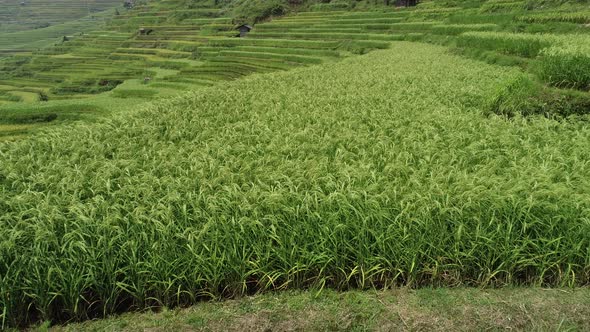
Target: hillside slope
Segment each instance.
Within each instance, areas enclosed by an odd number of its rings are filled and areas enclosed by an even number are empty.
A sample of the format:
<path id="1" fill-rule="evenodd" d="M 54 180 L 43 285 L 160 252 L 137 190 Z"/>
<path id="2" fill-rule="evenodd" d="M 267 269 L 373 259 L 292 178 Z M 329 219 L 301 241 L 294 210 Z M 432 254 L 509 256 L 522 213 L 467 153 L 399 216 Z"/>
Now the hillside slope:
<path id="1" fill-rule="evenodd" d="M 590 9 L 582 3 L 567 3 L 556 7 L 545 2 L 499 1 L 424 2 L 413 8 L 384 6 L 382 1 L 333 1 L 329 3 L 278 1 L 272 2 L 160 0 L 137 4 L 132 10 L 121 10 L 118 16 L 109 11 L 96 16 L 92 24 L 80 20 L 43 29 L 0 35 L 0 48 L 17 42 L 20 54 L 0 61 L 0 139 L 11 139 L 33 131 L 38 128 L 82 119 L 89 120 L 135 104 L 240 78 L 255 73 L 263 73 L 331 62 L 389 47 L 392 40 L 406 40 L 446 45 L 458 54 L 506 66 L 516 66 L 539 77 L 538 82 L 528 83 L 517 100 L 499 100 L 493 112 L 511 115 L 520 113 L 565 116 L 588 113 L 589 94 L 553 88 L 573 88 L 586 91 L 590 85 L 588 52 L 578 46 L 588 45 Z M 246 18 L 251 22 L 260 21 L 246 38 L 236 38 L 235 25 Z M 35 50 L 48 41 L 54 46 Z M 523 108 L 518 100 L 530 100 Z M 288 15 L 278 17 L 272 13 Z"/>
<path id="2" fill-rule="evenodd" d="M 19 325 L 38 320 L 76 320 L 145 307 L 186 305 L 207 298 L 229 297 L 256 291 L 314 286 L 339 289 L 372 287 L 438 285 L 582 285 L 590 283 L 590 200 L 589 127 L 583 122 L 559 122 L 537 117 L 519 122 L 481 115 L 486 104 L 502 84 L 524 75 L 513 69 L 505 69 L 449 55 L 444 47 L 398 41 L 389 49 L 331 64 L 257 76 L 198 90 L 181 98 L 163 102 L 95 124 L 74 126 L 41 134 L 19 142 L 0 144 L 0 289 L 3 324 Z"/>
<path id="3" fill-rule="evenodd" d="M 99 12 L 122 5 L 122 0 L 19 0 L 0 0 L 0 33 L 5 33 L 44 28 L 60 24 L 79 19 L 86 16 L 90 16 Z"/>

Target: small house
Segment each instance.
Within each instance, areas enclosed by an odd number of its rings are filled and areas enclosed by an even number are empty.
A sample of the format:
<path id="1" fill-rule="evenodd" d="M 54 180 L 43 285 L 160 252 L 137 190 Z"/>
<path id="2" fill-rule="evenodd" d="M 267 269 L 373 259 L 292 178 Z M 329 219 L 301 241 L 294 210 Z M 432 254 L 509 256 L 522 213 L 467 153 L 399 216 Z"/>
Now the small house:
<path id="1" fill-rule="evenodd" d="M 153 29 L 140 28 L 139 31 L 139 35 L 150 35 L 153 31 Z"/>
<path id="2" fill-rule="evenodd" d="M 239 37 L 241 37 L 242 38 L 247 36 L 247 35 L 253 28 L 252 26 L 245 24 L 239 26 L 235 29 L 238 30 L 240 32 Z"/>

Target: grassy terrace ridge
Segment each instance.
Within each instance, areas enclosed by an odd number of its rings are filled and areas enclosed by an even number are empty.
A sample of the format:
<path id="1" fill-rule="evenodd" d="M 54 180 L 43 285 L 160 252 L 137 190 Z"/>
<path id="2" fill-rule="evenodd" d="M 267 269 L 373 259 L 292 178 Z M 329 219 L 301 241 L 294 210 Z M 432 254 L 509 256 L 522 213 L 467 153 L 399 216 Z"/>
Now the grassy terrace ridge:
<path id="1" fill-rule="evenodd" d="M 307 288 L 344 290 L 407 286 L 581 286 L 590 283 L 590 207 L 589 128 L 586 121 L 560 122 L 541 117 L 508 121 L 499 116 L 484 117 L 489 102 L 510 82 L 527 76 L 517 70 L 488 65 L 449 54 L 443 47 L 398 41 L 389 49 L 320 66 L 256 76 L 197 90 L 183 97 L 161 102 L 94 124 L 80 124 L 55 129 L 18 142 L 0 144 L 0 240 L 0 303 L 5 327 L 41 321 L 63 322 L 158 306 L 170 307 L 263 291 Z"/>
<path id="2" fill-rule="evenodd" d="M 267 294 L 227 301 L 202 303 L 191 308 L 166 310 L 156 313 L 128 314 L 118 317 L 52 328 L 54 332 L 84 331 L 299 331 L 450 331 L 514 330 L 519 331 L 584 331 L 590 329 L 590 289 L 541 289 L 537 288 L 477 289 L 445 289 L 399 289 L 387 291 L 350 291 L 341 293 L 327 290 L 320 292 L 300 292 L 296 291 Z"/>

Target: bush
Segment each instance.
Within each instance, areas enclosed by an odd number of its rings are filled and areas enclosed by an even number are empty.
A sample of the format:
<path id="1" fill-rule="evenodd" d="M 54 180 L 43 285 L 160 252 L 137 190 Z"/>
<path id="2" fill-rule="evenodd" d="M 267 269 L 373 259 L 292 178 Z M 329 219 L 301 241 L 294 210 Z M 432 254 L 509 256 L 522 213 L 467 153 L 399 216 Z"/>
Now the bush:
<path id="1" fill-rule="evenodd" d="M 433 33 L 439 34 L 450 35 L 455 35 L 466 32 L 471 31 L 490 31 L 495 30 L 499 27 L 495 24 L 439 24 L 438 25 L 434 25 L 431 29 Z"/>
<path id="2" fill-rule="evenodd" d="M 519 75 L 509 81 L 501 87 L 491 102 L 489 112 L 509 117 L 513 117 L 519 114 L 524 116 L 537 115 L 542 115 L 551 118 L 560 118 L 575 115 L 583 115 L 590 114 L 590 95 L 588 94 L 573 90 L 561 90 L 546 87 L 527 76 L 523 75 Z"/>
<path id="3" fill-rule="evenodd" d="M 289 8 L 288 4 L 282 0 L 241 0 L 243 1 L 238 1 L 234 8 L 234 20 L 236 24 L 251 23 L 257 23 L 265 20 L 273 16 L 280 16 L 285 14 L 288 12 Z"/>
<path id="4" fill-rule="evenodd" d="M 561 22 L 579 23 L 581 24 L 590 22 L 590 12 L 569 12 L 565 13 L 561 12 L 552 12 L 548 13 L 532 14 L 518 17 L 517 20 L 528 23 L 538 23 Z"/>
<path id="5" fill-rule="evenodd" d="M 556 42 L 556 38 L 552 36 L 546 35 L 521 34 L 511 33 L 486 32 L 468 32 L 460 35 L 457 41 L 458 46 L 463 47 L 474 47 L 482 49 L 493 50 L 503 53 L 517 55 L 525 57 L 536 57 L 542 49 L 552 46 Z"/>
<path id="6" fill-rule="evenodd" d="M 38 99 L 39 101 L 43 101 L 44 102 L 49 100 L 49 98 L 47 94 L 41 91 L 39 92 L 38 93 Z"/>
<path id="7" fill-rule="evenodd" d="M 112 90 L 124 81 L 120 80 L 101 80 L 97 81 L 93 80 L 84 80 L 86 81 L 72 82 L 67 82 L 56 87 L 52 88 L 52 93 L 59 95 L 60 94 L 75 94 L 79 93 L 92 94 L 97 94 L 105 92 Z"/>
<path id="8" fill-rule="evenodd" d="M 580 89 L 590 89 L 590 48 L 588 44 L 572 43 L 566 46 L 554 47 L 546 49 L 541 52 L 540 63 L 540 77 L 545 81 L 553 86 Z"/>
<path id="9" fill-rule="evenodd" d="M 52 122 L 58 118 L 58 114 L 53 112 L 17 112 L 3 111 L 0 116 L 0 123 L 19 124 L 39 123 L 44 122 Z"/>

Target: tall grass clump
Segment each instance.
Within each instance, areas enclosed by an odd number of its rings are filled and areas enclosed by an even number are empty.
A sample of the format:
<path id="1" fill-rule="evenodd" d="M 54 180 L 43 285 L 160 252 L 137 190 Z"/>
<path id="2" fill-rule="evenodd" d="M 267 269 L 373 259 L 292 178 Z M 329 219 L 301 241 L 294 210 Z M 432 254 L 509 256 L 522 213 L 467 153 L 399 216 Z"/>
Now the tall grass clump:
<path id="1" fill-rule="evenodd" d="M 540 77 L 550 84 L 558 87 L 573 88 L 577 89 L 590 90 L 590 38 L 586 38 L 586 42 L 577 42 L 573 41 L 557 47 L 553 47 L 543 50 L 540 55 Z"/>
<path id="2" fill-rule="evenodd" d="M 457 40 L 458 47 L 473 47 L 482 49 L 493 50 L 503 53 L 532 58 L 537 56 L 540 51 L 557 43 L 557 37 L 552 35 L 523 34 L 500 32 L 467 32 L 460 35 Z"/>
<path id="3" fill-rule="evenodd" d="M 452 35 L 457 35 L 465 32 L 472 31 L 490 31 L 497 30 L 498 26 L 495 24 L 440 24 L 432 26 L 431 31 L 437 34 Z"/>
<path id="4" fill-rule="evenodd" d="M 538 115 L 542 115 L 549 118 L 558 119 L 575 116 L 584 116 L 590 114 L 590 94 L 573 90 L 565 90 L 548 87 L 533 79 L 527 75 L 516 75 L 515 78 L 502 83 L 491 101 L 489 108 L 489 112 L 508 117 Z"/>
<path id="5" fill-rule="evenodd" d="M 498 86 L 514 78 L 517 72 L 449 55 L 445 48 L 425 44 L 397 42 L 391 48 L 325 65 L 252 77 L 207 88 L 93 124 L 79 124 L 48 131 L 25 140 L 0 144 L 0 317 L 1 328 L 45 320 L 56 322 L 99 317 L 117 312 L 163 306 L 187 305 L 200 300 L 236 296 L 261 291 L 309 287 L 341 289 L 404 286 L 480 286 L 529 285 L 562 286 L 587 285 L 590 281 L 590 129 L 583 122 L 559 122 L 536 116 L 521 122 L 482 116 L 482 110 Z"/>
<path id="6" fill-rule="evenodd" d="M 562 22 L 578 23 L 582 24 L 586 23 L 590 23 L 590 11 L 579 11 L 577 12 L 558 12 L 538 13 L 520 16 L 516 18 L 517 20 L 528 23 L 539 23 Z"/>

